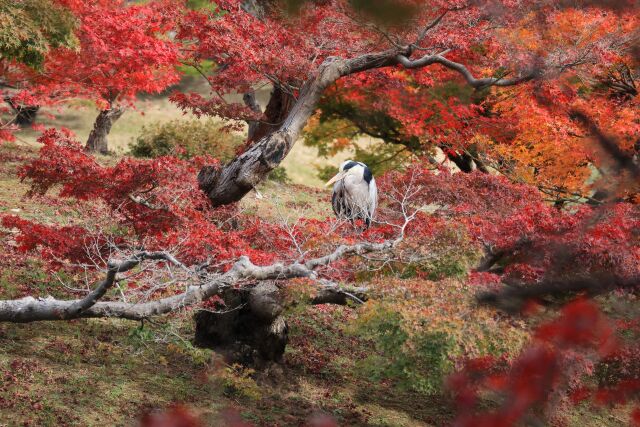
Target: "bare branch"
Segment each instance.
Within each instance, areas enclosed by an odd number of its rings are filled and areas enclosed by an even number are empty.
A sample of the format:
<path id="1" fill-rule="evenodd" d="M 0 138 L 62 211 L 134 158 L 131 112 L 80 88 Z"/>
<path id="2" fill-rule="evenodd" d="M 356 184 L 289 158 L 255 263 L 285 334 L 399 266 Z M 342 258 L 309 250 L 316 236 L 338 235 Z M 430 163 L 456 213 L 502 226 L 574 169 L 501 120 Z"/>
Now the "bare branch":
<path id="1" fill-rule="evenodd" d="M 534 70 L 517 77 L 513 78 L 494 77 L 488 78 L 475 78 L 467 68 L 462 64 L 450 60 L 441 55 L 448 53 L 448 51 L 433 55 L 427 55 L 415 60 L 411 60 L 403 55 L 397 55 L 396 58 L 399 64 L 409 69 L 424 67 L 436 63 L 440 64 L 459 73 L 464 77 L 468 84 L 475 88 L 481 88 L 491 86 L 510 86 L 519 84 L 534 79 L 538 73 Z"/>
<path id="2" fill-rule="evenodd" d="M 414 47 L 419 47 L 419 45 L 424 39 L 427 35 L 429 31 L 437 26 L 449 11 L 450 10 L 446 10 L 430 23 L 422 29 L 418 37 L 414 43 L 411 45 Z"/>

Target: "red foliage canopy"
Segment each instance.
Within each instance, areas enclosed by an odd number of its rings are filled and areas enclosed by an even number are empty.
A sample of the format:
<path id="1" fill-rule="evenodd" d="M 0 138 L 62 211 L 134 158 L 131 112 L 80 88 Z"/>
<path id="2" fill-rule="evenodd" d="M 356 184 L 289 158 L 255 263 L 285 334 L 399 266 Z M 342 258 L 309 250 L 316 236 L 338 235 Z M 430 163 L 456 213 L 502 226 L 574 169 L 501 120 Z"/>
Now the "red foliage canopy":
<path id="1" fill-rule="evenodd" d="M 36 72 L 21 66 L 13 78 L 23 81 L 27 78 L 28 86 L 16 97 L 16 101 L 29 105 L 41 105 L 56 100 L 79 97 L 95 100 L 103 110 L 115 103 L 130 103 L 139 92 L 157 93 L 180 79 L 176 69 L 180 57 L 179 44 L 170 38 L 169 33 L 179 16 L 180 9 L 176 3 L 161 1 L 127 6 L 124 1 L 95 0 L 91 1 L 60 0 L 61 4 L 69 8 L 80 22 L 77 32 L 80 47 L 76 50 L 62 48 L 54 49 L 47 55 L 43 72 Z"/>
<path id="2" fill-rule="evenodd" d="M 507 178 L 476 172 L 468 174 L 450 174 L 445 169 L 436 174 L 422 166 L 414 166 L 406 173 L 390 173 L 380 182 L 382 186 L 400 191 L 408 185 L 419 186 L 422 190 L 415 195 L 415 203 L 437 207 L 436 215 L 445 219 L 451 224 L 462 224 L 473 239 L 486 250 L 491 263 L 480 267 L 484 271 L 490 270 L 501 275 L 503 280 L 513 280 L 526 283 L 577 276 L 587 277 L 605 272 L 612 273 L 621 278 L 632 279 L 640 276 L 640 237 L 637 232 L 640 227 L 640 206 L 628 203 L 614 203 L 603 208 L 581 205 L 570 211 L 560 210 L 545 202 L 535 187 L 510 182 Z M 413 232 L 419 232 L 419 225 L 415 222 Z"/>

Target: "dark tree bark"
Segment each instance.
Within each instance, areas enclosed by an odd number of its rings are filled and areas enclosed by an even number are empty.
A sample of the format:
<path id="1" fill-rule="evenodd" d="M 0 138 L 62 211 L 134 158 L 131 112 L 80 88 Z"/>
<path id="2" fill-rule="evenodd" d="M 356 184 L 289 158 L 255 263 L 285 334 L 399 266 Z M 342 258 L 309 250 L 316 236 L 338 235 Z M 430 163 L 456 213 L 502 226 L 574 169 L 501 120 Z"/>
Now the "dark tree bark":
<path id="1" fill-rule="evenodd" d="M 288 340 L 288 325 L 283 314 L 285 307 L 284 296 L 274 282 L 262 282 L 250 289 L 227 288 L 221 295 L 227 308 L 218 312 L 201 310 L 194 317 L 196 325 L 195 344 L 201 347 L 210 348 L 221 354 L 227 363 L 237 363 L 262 369 L 272 362 L 281 363 Z M 324 304 L 346 305 L 350 302 L 356 304 L 367 300 L 366 288 L 359 288 L 348 291 L 329 288 L 322 288 L 316 296 L 305 302 L 315 305 Z"/>
<path id="2" fill-rule="evenodd" d="M 95 120 L 93 128 L 88 138 L 85 148 L 87 151 L 94 152 L 99 152 L 106 155 L 109 151 L 108 146 L 108 141 L 107 137 L 111 130 L 113 124 L 121 117 L 124 112 L 124 107 L 113 107 L 101 111 Z"/>
<path id="3" fill-rule="evenodd" d="M 17 104 L 13 101 L 11 97 L 5 97 L 5 100 L 16 114 L 15 121 L 16 124 L 22 127 L 27 127 L 33 125 L 38 113 L 40 106 L 28 105 L 23 105 Z"/>
<path id="4" fill-rule="evenodd" d="M 262 116 L 262 110 L 256 99 L 255 91 L 251 90 L 243 95 L 243 100 L 246 106 L 250 108 L 254 112 Z M 259 121 L 251 120 L 247 120 L 248 128 L 247 138 L 247 142 L 252 141 L 256 132 Z"/>
<path id="5" fill-rule="evenodd" d="M 249 123 L 249 131 L 247 141 L 249 145 L 267 136 L 277 130 L 287 117 L 293 106 L 295 101 L 292 95 L 278 86 L 273 87 L 270 98 L 261 120 Z M 244 94 L 244 101 L 253 111 L 260 111 L 259 107 L 255 101 L 255 97 L 250 94 Z"/>
<path id="6" fill-rule="evenodd" d="M 240 363 L 247 366 L 263 367 L 270 362 L 281 362 L 288 339 L 288 327 L 284 318 L 281 314 L 284 309 L 280 292 L 275 284 L 268 282 L 262 282 L 250 290 L 232 289 L 226 290 L 222 296 L 228 309 L 226 311 L 216 312 L 201 310 L 194 317 L 196 325 L 195 338 L 196 345 L 213 349 L 222 355 L 228 363 Z"/>

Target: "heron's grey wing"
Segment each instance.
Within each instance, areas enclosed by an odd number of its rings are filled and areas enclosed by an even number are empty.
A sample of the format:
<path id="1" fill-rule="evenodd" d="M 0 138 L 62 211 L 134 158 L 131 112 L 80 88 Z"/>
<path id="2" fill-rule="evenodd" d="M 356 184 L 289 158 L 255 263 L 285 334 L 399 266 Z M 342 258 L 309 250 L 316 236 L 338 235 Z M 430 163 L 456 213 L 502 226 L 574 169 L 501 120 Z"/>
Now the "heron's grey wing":
<path id="1" fill-rule="evenodd" d="M 332 206 L 334 213 L 336 217 L 340 217 L 344 213 L 345 209 L 344 205 L 345 201 L 344 200 L 344 190 L 342 180 L 335 182 L 333 189 L 332 200 Z"/>
<path id="2" fill-rule="evenodd" d="M 368 215 L 370 219 L 373 219 L 378 202 L 378 197 L 377 186 L 374 178 L 373 177 L 369 183 L 369 196 Z"/>

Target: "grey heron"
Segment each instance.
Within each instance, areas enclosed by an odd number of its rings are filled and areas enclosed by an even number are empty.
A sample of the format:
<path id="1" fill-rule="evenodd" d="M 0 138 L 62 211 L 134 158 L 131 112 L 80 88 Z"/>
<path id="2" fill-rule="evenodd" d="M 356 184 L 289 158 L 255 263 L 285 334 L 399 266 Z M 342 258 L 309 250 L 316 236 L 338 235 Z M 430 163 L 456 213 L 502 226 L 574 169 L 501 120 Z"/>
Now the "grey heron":
<path id="1" fill-rule="evenodd" d="M 377 189 L 374 177 L 370 169 L 364 163 L 348 160 L 340 165 L 339 172 L 325 184 L 328 186 L 333 184 L 332 206 L 334 212 L 338 218 L 343 218 L 353 221 L 357 219 L 364 220 L 367 228 L 369 227 L 373 218 L 377 205 Z"/>

